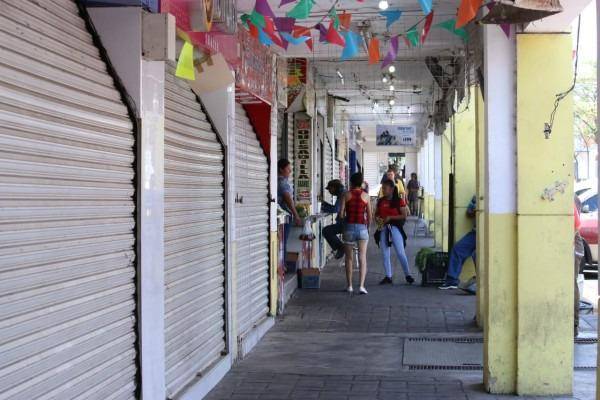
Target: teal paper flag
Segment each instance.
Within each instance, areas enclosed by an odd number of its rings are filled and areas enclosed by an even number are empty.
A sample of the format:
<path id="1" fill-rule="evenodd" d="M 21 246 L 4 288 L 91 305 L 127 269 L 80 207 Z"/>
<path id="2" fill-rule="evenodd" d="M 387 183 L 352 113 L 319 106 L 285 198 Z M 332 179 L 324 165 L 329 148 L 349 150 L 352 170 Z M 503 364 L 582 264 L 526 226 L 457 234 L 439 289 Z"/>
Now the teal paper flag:
<path id="1" fill-rule="evenodd" d="M 281 35 L 285 40 L 293 45 L 298 45 L 302 44 L 311 38 L 308 36 L 292 37 L 294 36 L 286 32 L 281 32 Z"/>
<path id="2" fill-rule="evenodd" d="M 314 4 L 314 0 L 300 0 L 294 7 L 294 8 L 287 13 L 286 16 L 291 18 L 300 19 L 305 19 L 309 17 L 312 8 Z"/>
<path id="3" fill-rule="evenodd" d="M 456 21 L 455 19 L 451 19 L 442 22 L 434 26 L 436 27 L 444 29 L 460 37 L 465 41 L 468 41 L 469 37 L 468 32 L 463 28 L 456 29 Z"/>
<path id="4" fill-rule="evenodd" d="M 355 57 L 359 53 L 359 49 L 358 44 L 360 43 L 361 37 L 360 35 L 356 33 L 351 31 L 342 32 L 345 40 L 345 45 L 341 56 L 341 60 L 346 60 Z"/>
<path id="5" fill-rule="evenodd" d="M 261 29 L 259 28 L 259 42 L 266 46 L 271 46 L 273 43 L 272 39 Z"/>
<path id="6" fill-rule="evenodd" d="M 385 10 L 378 13 L 386 18 L 386 29 L 390 29 L 388 28 L 395 22 L 399 20 L 402 14 L 402 11 L 398 10 Z"/>
<path id="7" fill-rule="evenodd" d="M 257 10 L 253 10 L 249 17 L 249 20 L 257 27 L 262 28 L 264 29 L 266 25 L 265 22 L 264 16 L 256 11 Z"/>
<path id="8" fill-rule="evenodd" d="M 241 19 L 242 25 L 247 29 L 249 29 L 248 22 L 250 20 L 250 16 L 247 14 L 242 14 Z"/>
<path id="9" fill-rule="evenodd" d="M 339 30 L 339 27 L 340 21 L 336 11 L 334 7 L 329 14 L 330 17 L 333 22 L 333 25 L 335 30 Z"/>
<path id="10" fill-rule="evenodd" d="M 416 29 L 416 27 L 414 27 L 407 31 L 405 35 L 412 47 L 418 47 L 420 39 L 420 36 Z"/>

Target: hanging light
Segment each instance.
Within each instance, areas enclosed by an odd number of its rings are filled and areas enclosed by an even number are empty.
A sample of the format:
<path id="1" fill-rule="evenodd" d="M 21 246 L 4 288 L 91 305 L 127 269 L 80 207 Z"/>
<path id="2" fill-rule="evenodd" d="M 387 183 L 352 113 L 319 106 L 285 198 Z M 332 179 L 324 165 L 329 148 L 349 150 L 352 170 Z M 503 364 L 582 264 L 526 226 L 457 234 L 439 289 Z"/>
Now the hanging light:
<path id="1" fill-rule="evenodd" d="M 394 91 L 395 89 L 394 85 L 390 85 L 389 88 L 390 91 Z"/>
<path id="2" fill-rule="evenodd" d="M 389 6 L 387 0 L 381 0 L 378 5 L 381 10 L 386 10 Z"/>
<path id="3" fill-rule="evenodd" d="M 389 101 L 389 105 L 392 106 L 394 106 L 395 102 L 395 101 L 394 99 L 390 99 Z"/>
<path id="4" fill-rule="evenodd" d="M 394 65 L 390 65 L 388 69 L 388 70 L 390 73 L 394 73 L 396 70 L 395 66 Z"/>
<path id="5" fill-rule="evenodd" d="M 385 76 L 382 77 L 382 82 L 385 83 L 387 83 L 388 82 L 388 78 Z"/>

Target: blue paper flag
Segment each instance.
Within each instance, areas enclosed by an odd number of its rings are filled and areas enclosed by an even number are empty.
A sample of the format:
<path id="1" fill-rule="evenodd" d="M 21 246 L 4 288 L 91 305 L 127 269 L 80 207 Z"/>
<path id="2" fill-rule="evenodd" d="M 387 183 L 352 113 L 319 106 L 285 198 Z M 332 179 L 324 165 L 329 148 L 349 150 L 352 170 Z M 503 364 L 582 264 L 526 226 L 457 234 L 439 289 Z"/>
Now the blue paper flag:
<path id="1" fill-rule="evenodd" d="M 258 28 L 259 32 L 259 42 L 266 46 L 270 46 L 274 43 L 270 37 L 260 28 Z"/>
<path id="2" fill-rule="evenodd" d="M 341 60 L 345 60 L 355 57 L 359 52 L 359 48 L 358 43 L 360 43 L 361 37 L 360 35 L 352 31 L 342 32 L 345 40 L 345 45 L 341 56 Z"/>
<path id="3" fill-rule="evenodd" d="M 386 29 L 387 29 L 395 22 L 399 20 L 402 14 L 402 10 L 385 10 L 378 13 L 386 18 Z"/>
<path id="4" fill-rule="evenodd" d="M 299 45 L 305 42 L 311 38 L 307 36 L 294 37 L 290 34 L 286 32 L 281 32 L 281 35 L 285 40 L 293 45 Z"/>
<path id="5" fill-rule="evenodd" d="M 424 14 L 427 15 L 432 11 L 432 0 L 419 0 L 419 3 L 422 9 Z"/>

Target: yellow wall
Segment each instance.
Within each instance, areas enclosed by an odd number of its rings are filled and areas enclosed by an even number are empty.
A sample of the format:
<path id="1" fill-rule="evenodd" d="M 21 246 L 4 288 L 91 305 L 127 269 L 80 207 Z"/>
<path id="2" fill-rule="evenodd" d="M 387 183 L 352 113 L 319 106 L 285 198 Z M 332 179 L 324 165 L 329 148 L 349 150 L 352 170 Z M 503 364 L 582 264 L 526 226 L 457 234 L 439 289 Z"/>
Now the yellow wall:
<path id="1" fill-rule="evenodd" d="M 442 241 L 441 246 L 436 241 L 436 246 L 441 247 L 443 252 L 448 252 L 448 233 L 449 225 L 448 227 L 449 219 L 449 175 L 451 172 L 451 154 L 452 150 L 451 141 L 451 127 L 449 124 L 442 138 L 442 214 L 442 218 L 440 224 L 436 219 L 436 230 L 438 226 L 442 233 Z"/>
<path id="2" fill-rule="evenodd" d="M 544 139 L 543 128 L 550 116 L 556 94 L 569 88 L 573 80 L 572 61 L 572 37 L 567 34 L 519 34 L 517 38 L 517 103 L 518 235 L 518 347 L 517 390 L 518 394 L 535 395 L 567 394 L 572 392 L 573 356 L 573 290 L 574 282 L 572 238 L 573 234 L 573 169 L 572 165 L 573 143 L 573 106 L 571 95 L 561 103 L 556 115 L 553 133 L 549 139 Z M 554 188 L 556 182 L 565 183 L 565 193 L 556 192 L 553 201 L 541 199 L 544 190 Z"/>
<path id="3" fill-rule="evenodd" d="M 279 248 L 278 231 L 270 231 L 270 270 L 269 279 L 270 291 L 269 295 L 270 303 L 270 315 L 275 316 L 277 312 L 278 286 L 278 270 L 279 252 Z"/>
<path id="4" fill-rule="evenodd" d="M 486 287 L 485 284 L 485 268 L 483 267 L 487 261 L 485 254 L 485 207 L 485 167 L 486 163 L 485 156 L 485 118 L 483 98 L 479 87 L 475 89 L 476 95 L 476 102 L 475 106 L 476 114 L 476 176 L 477 210 L 476 216 L 477 226 L 477 294 L 477 319 L 479 327 L 484 328 L 485 296 Z"/>

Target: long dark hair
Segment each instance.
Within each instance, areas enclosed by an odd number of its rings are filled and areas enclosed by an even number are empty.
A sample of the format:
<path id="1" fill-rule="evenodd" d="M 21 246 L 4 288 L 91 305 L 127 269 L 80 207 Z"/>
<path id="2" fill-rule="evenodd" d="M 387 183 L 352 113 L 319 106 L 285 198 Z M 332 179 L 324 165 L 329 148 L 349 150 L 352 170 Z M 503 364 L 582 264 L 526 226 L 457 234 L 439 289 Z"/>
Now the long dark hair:
<path id="1" fill-rule="evenodd" d="M 398 189 L 394 181 L 390 180 L 391 179 L 386 179 L 382 184 L 382 186 L 388 186 L 394 189 L 391 201 L 392 206 L 395 207 L 399 207 L 400 205 L 400 197 L 398 191 Z M 382 199 L 386 199 L 383 197 L 378 200 L 378 204 Z"/>

